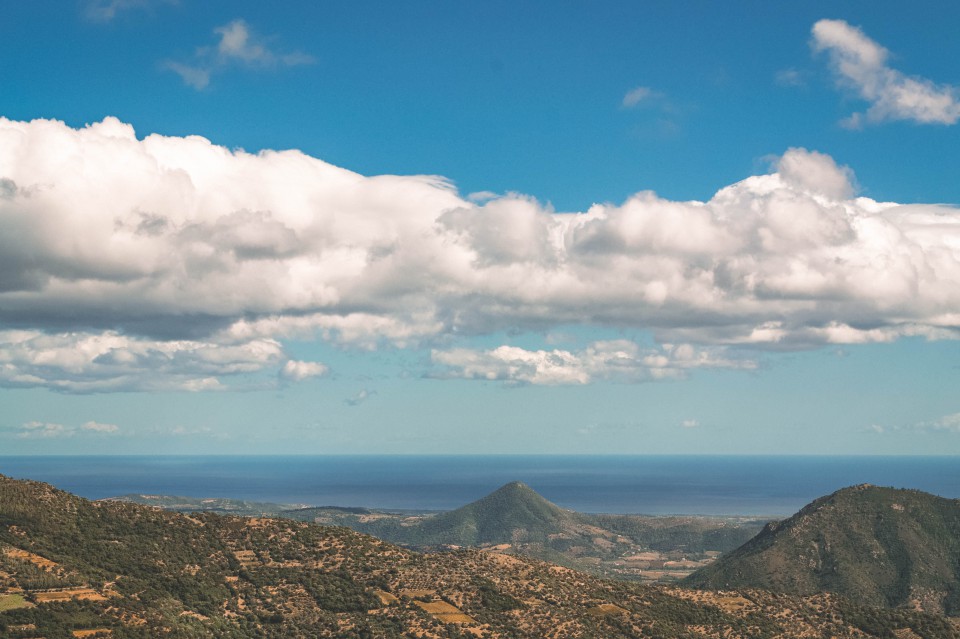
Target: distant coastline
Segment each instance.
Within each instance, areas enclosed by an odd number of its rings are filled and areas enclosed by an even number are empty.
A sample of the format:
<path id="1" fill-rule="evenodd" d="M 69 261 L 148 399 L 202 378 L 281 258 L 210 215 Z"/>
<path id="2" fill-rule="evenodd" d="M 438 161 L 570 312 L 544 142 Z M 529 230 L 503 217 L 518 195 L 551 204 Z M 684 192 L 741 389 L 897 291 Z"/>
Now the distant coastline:
<path id="1" fill-rule="evenodd" d="M 846 486 L 864 483 L 918 489 L 952 499 L 960 498 L 960 457 L 828 456 L 523 456 L 244 456 L 0 456 L 0 475 L 38 480 L 91 499 L 131 493 L 233 498 L 255 501 L 412 510 L 448 510 L 478 498 L 508 481 L 522 480 L 559 506 L 584 512 L 613 513 L 733 515 L 778 517 L 788 515 L 813 499 Z"/>

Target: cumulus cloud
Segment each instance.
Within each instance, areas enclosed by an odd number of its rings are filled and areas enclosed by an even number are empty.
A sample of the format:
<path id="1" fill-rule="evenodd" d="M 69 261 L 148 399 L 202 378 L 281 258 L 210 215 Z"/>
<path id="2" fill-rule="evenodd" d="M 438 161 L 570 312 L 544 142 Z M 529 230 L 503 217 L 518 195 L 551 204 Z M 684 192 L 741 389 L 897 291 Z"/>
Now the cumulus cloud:
<path id="1" fill-rule="evenodd" d="M 773 163 L 770 174 L 752 176 L 724 188 L 707 201 L 672 201 L 643 190 L 621 203 L 597 203 L 585 211 L 559 213 L 520 193 L 469 201 L 439 176 L 362 176 L 295 151 L 231 151 L 199 137 L 136 136 L 131 126 L 111 118 L 76 130 L 56 121 L 0 122 L 0 384 L 41 385 L 76 392 L 162 388 L 222 388 L 224 377 L 288 367 L 282 340 L 320 338 L 348 347 L 432 346 L 439 351 L 473 335 L 579 326 L 624 327 L 649 331 L 659 343 L 787 349 L 896 340 L 904 336 L 954 340 L 960 333 L 960 209 L 950 206 L 880 202 L 858 196 L 854 173 L 825 154 L 791 148 Z M 554 366 L 562 351 L 544 351 L 544 363 L 526 362 L 517 378 L 604 379 L 606 364 L 585 365 L 586 351 L 569 351 L 571 363 Z M 476 370 L 508 378 L 502 358 L 477 352 Z"/>
<path id="2" fill-rule="evenodd" d="M 0 330 L 0 387 L 43 387 L 69 393 L 88 393 L 118 391 L 215 390 L 225 388 L 220 377 L 256 372 L 277 365 L 283 356 L 282 346 L 274 340 L 259 339 L 236 343 L 183 340 L 160 341 L 129 337 L 113 331 L 98 333 L 85 332 L 48 334 L 33 330 Z"/>
<path id="3" fill-rule="evenodd" d="M 854 91 L 871 105 L 864 113 L 853 113 L 843 124 L 856 129 L 866 123 L 875 123 L 892 120 L 907 120 L 924 124 L 955 124 L 960 117 L 960 92 L 957 87 L 936 84 L 925 78 L 907 75 L 887 65 L 888 51 L 857 28 L 841 20 L 821 20 L 814 24 L 812 31 L 814 50 L 827 52 L 839 84 Z"/>
<path id="4" fill-rule="evenodd" d="M 252 68 L 263 68 L 283 66 L 296 66 L 315 62 L 314 57 L 302 52 L 281 53 L 268 47 L 266 41 L 252 30 L 250 26 L 242 19 L 236 19 L 213 30 L 218 39 L 217 45 L 201 47 L 196 50 L 192 59 L 186 62 L 174 60 L 167 60 L 162 63 L 163 67 L 178 74 L 186 84 L 198 90 L 204 89 L 209 85 L 212 75 L 233 66 Z"/>
<path id="5" fill-rule="evenodd" d="M 280 371 L 280 377 L 285 380 L 292 381 L 301 381 L 312 377 L 323 376 L 329 371 L 328 367 L 318 362 L 310 362 L 304 361 L 288 360 L 284 365 Z"/>
<path id="6" fill-rule="evenodd" d="M 851 198 L 856 190 L 855 179 L 852 171 L 847 167 L 838 166 L 830 156 L 813 151 L 794 149 L 784 154 L 776 164 L 777 173 L 787 183 L 811 193 L 818 194 L 833 201 L 841 201 Z"/>
<path id="7" fill-rule="evenodd" d="M 696 428 L 700 426 L 700 422 L 695 419 L 686 419 L 681 422 L 680 425 L 683 428 Z"/>
<path id="8" fill-rule="evenodd" d="M 731 368 L 748 369 L 757 367 L 754 361 L 729 359 L 710 349 L 697 349 L 690 345 L 664 345 L 657 349 L 643 349 L 635 343 L 627 340 L 597 341 L 583 350 L 576 352 L 558 349 L 533 351 L 506 345 L 489 350 L 457 349 L 432 351 L 431 360 L 442 368 L 433 377 L 475 379 L 541 385 L 569 385 L 586 384 L 601 379 L 611 379 L 631 382 L 683 377 L 688 370 L 698 368 Z"/>

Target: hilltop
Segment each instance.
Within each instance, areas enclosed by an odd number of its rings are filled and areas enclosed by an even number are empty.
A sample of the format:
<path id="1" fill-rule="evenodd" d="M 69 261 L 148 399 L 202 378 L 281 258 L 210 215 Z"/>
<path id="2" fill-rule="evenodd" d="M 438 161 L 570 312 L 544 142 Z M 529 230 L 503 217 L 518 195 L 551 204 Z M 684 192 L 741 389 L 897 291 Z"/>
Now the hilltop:
<path id="1" fill-rule="evenodd" d="M 455 510 L 427 518 L 409 530 L 410 537 L 417 545 L 448 544 L 470 546 L 489 544 L 547 542 L 551 536 L 574 532 L 584 523 L 582 517 L 572 511 L 565 510 L 545 499 L 526 484 L 517 481 L 506 484 L 489 495 Z"/>
<path id="2" fill-rule="evenodd" d="M 431 550 L 467 547 L 489 549 L 541 559 L 603 576 L 644 581 L 676 581 L 721 553 L 736 548 L 757 533 L 765 522 L 748 518 L 675 516 L 659 517 L 636 515 L 592 515 L 565 509 L 549 501 L 523 482 L 510 482 L 480 499 L 452 511 L 430 515 L 418 515 L 377 512 L 354 513 L 328 508 L 308 508 L 282 512 L 282 516 L 317 523 L 340 525 L 418 550 Z"/>
<path id="3" fill-rule="evenodd" d="M 186 515 L 128 503 L 87 501 L 38 482 L 17 481 L 0 476 L 0 635 L 24 639 L 88 637 L 335 637 L 350 639 L 417 637 L 441 639 L 470 636 L 494 639 L 560 637 L 566 639 L 648 637 L 840 637 L 887 636 L 892 630 L 929 639 L 955 639 L 959 634 L 944 617 L 916 612 L 871 609 L 831 596 L 797 597 L 772 595 L 758 591 L 711 593 L 606 581 L 543 562 L 473 550 L 422 555 L 349 530 L 281 519 L 247 518 L 206 513 Z"/>
<path id="4" fill-rule="evenodd" d="M 917 491 L 862 485 L 841 490 L 812 502 L 787 520 L 770 524 L 749 542 L 687 578 L 685 585 L 703 588 L 762 588 L 779 592 L 802 594 L 825 592 L 837 593 L 877 606 L 902 606 L 955 615 L 960 614 L 960 502 Z"/>
<path id="5" fill-rule="evenodd" d="M 282 505 L 217 498 L 204 499 L 150 495 L 124 495 L 110 500 L 155 506 L 178 512 L 217 512 L 242 515 L 277 516 L 315 523 L 342 526 L 420 551 L 433 551 L 464 547 L 487 549 L 541 559 L 606 577 L 651 582 L 674 582 L 723 553 L 736 548 L 760 531 L 765 521 L 741 517 L 657 516 L 578 513 L 553 504 L 523 482 L 510 482 L 482 498 L 455 510 L 441 513 L 401 512 L 332 506 L 287 508 Z"/>

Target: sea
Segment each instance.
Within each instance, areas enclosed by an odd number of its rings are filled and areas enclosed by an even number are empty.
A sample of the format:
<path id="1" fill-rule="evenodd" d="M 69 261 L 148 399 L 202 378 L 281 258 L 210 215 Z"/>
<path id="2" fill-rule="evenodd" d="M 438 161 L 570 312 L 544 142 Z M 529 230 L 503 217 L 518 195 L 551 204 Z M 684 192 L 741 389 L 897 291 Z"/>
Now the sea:
<path id="1" fill-rule="evenodd" d="M 59 488 L 90 499 L 132 494 L 159 494 L 196 497 L 223 497 L 253 501 L 322 506 L 351 506 L 390 510 L 436 511 L 454 509 L 479 498 L 512 481 L 523 481 L 549 500 L 565 508 L 583 512 L 778 517 L 789 515 L 814 499 L 847 486 L 866 483 L 921 490 L 952 499 L 960 498 L 960 457 L 874 456 L 503 456 L 0 456 L 0 474 L 47 482 Z"/>

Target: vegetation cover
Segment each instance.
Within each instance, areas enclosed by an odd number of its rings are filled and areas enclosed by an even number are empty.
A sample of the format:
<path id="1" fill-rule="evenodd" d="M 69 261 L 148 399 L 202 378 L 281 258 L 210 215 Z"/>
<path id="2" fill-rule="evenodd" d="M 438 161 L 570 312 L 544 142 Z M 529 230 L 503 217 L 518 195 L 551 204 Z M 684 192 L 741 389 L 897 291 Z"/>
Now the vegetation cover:
<path id="1" fill-rule="evenodd" d="M 841 490 L 812 502 L 787 520 L 770 524 L 747 544 L 688 577 L 684 584 L 705 588 L 759 588 L 793 594 L 836 593 L 871 606 L 905 607 L 960 616 L 960 501 L 942 498 L 918 491 L 862 485 Z"/>
<path id="2" fill-rule="evenodd" d="M 550 502 L 522 482 L 511 482 L 483 498 L 452 511 L 440 513 L 394 512 L 329 506 L 286 508 L 282 505 L 216 498 L 203 499 L 149 495 L 126 495 L 112 499 L 157 506 L 181 512 L 226 512 L 234 514 L 282 516 L 303 521 L 343 526 L 421 551 L 447 550 L 458 547 L 476 547 L 541 559 L 601 576 L 630 580 L 671 582 L 687 575 L 695 568 L 711 561 L 717 554 L 736 548 L 760 531 L 765 521 L 738 517 L 603 515 L 579 513 L 564 509 Z"/>
<path id="3" fill-rule="evenodd" d="M 549 563 L 475 550 L 423 555 L 347 529 L 282 519 L 239 517 L 205 513 L 183 514 L 119 502 L 89 502 L 43 484 L 0 478 L 0 597 L 19 596 L 26 605 L 0 611 L 0 636 L 28 639 L 82 637 L 424 637 L 557 638 L 696 637 L 876 637 L 917 636 L 932 639 L 959 636 L 947 618 L 926 613 L 865 607 L 831 595 L 803 597 L 751 591 L 717 593 L 607 581 Z"/>

